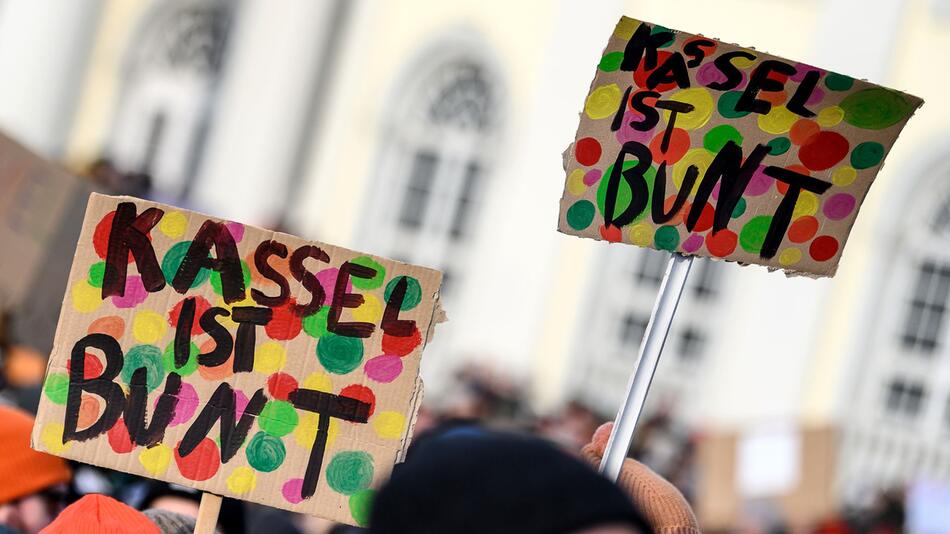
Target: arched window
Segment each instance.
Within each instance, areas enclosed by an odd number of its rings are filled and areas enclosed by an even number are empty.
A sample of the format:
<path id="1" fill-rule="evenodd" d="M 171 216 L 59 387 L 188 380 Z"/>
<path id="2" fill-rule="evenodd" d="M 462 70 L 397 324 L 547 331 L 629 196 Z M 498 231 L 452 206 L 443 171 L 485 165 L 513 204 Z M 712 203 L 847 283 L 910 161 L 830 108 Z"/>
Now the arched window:
<path id="1" fill-rule="evenodd" d="M 492 164 L 491 154 L 497 140 L 500 92 L 497 83 L 485 63 L 476 55 L 465 52 L 449 52 L 447 56 L 426 63 L 434 66 L 398 93 L 383 131 L 382 151 L 371 182 L 370 217 L 366 219 L 361 234 L 366 247 L 381 254 L 440 269 L 444 272 L 443 297 L 452 298 L 453 289 L 464 275 L 465 256 L 473 237 Z"/>
<path id="2" fill-rule="evenodd" d="M 122 172 L 144 172 L 152 177 L 155 189 L 163 196 L 182 198 L 187 196 L 197 167 L 209 121 L 212 92 L 220 71 L 231 17 L 231 4 L 217 1 L 176 0 L 156 3 L 144 16 L 126 57 L 120 99 L 106 153 Z"/>

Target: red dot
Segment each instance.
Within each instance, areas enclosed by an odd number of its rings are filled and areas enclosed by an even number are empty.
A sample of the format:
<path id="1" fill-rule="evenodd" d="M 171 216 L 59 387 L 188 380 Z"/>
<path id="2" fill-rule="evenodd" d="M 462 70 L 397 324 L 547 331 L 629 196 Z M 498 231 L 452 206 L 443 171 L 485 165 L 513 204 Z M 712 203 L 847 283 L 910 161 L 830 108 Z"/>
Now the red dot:
<path id="1" fill-rule="evenodd" d="M 370 405 L 369 410 L 370 417 L 374 413 L 376 400 L 373 391 L 369 388 L 363 385 L 353 384 L 342 389 L 340 393 L 340 397 L 345 397 L 362 401 Z"/>
<path id="2" fill-rule="evenodd" d="M 105 259 L 108 249 L 109 235 L 110 237 L 112 222 L 115 214 L 115 210 L 106 214 L 103 218 L 96 226 L 93 236 L 93 244 L 96 254 L 101 258 Z M 128 259 L 129 264 L 134 260 L 131 252 L 129 252 Z M 146 235 L 151 240 L 151 233 Z"/>
<path id="3" fill-rule="evenodd" d="M 84 379 L 92 379 L 101 376 L 103 371 L 103 365 L 97 356 L 91 353 L 87 352 L 84 355 L 84 362 L 83 369 Z M 71 357 L 66 363 L 67 371 L 71 371 Z"/>
<path id="4" fill-rule="evenodd" d="M 647 78 L 654 69 L 648 70 L 645 69 L 645 61 L 641 61 L 633 75 L 636 86 L 640 88 L 647 88 Z M 674 81 L 673 81 L 658 84 L 654 90 L 661 93 L 677 88 L 678 84 Z M 667 59 L 673 54 L 667 51 L 659 51 L 657 54 L 657 68 L 663 65 Z"/>
<path id="5" fill-rule="evenodd" d="M 698 48 L 702 50 L 706 57 L 711 57 L 714 51 L 717 49 L 718 43 L 714 42 L 710 42 L 710 40 L 704 37 L 696 36 L 688 39 L 684 43 L 684 47 L 689 45 L 694 42 L 701 41 L 699 45 L 698 43 Z"/>
<path id="6" fill-rule="evenodd" d="M 276 340 L 289 340 L 294 338 L 300 333 L 302 326 L 301 317 L 295 313 L 294 308 L 295 300 L 291 298 L 282 305 L 272 309 L 272 318 L 265 327 L 265 331 L 270 338 Z"/>
<path id="7" fill-rule="evenodd" d="M 818 230 L 819 224 L 818 220 L 812 216 L 803 216 L 794 221 L 789 228 L 788 233 L 789 240 L 795 243 L 802 243 L 806 242 L 812 238 Z"/>
<path id="8" fill-rule="evenodd" d="M 115 424 L 109 429 L 107 435 L 110 446 L 115 453 L 122 454 L 131 452 L 134 448 L 128 431 L 123 419 L 119 418 Z"/>
<path id="9" fill-rule="evenodd" d="M 724 257 L 729 255 L 735 250 L 737 243 L 737 235 L 732 230 L 724 229 L 718 232 L 706 234 L 706 248 L 712 254 L 718 257 Z"/>
<path id="10" fill-rule="evenodd" d="M 271 397 L 280 400 L 287 401 L 291 393 L 298 389 L 298 382 L 294 377 L 285 373 L 280 372 L 272 374 L 268 379 L 267 384 L 268 391 Z"/>
<path id="11" fill-rule="evenodd" d="M 619 227 L 611 225 L 609 226 L 601 225 L 599 229 L 602 238 L 607 241 L 613 243 L 620 242 L 622 239 L 622 233 Z"/>
<path id="12" fill-rule="evenodd" d="M 811 171 L 804 167 L 805 166 L 795 164 L 786 166 L 785 168 L 790 171 L 809 176 L 811 175 Z M 785 182 L 779 180 L 775 180 L 776 188 L 783 196 L 787 192 L 788 188 L 788 184 Z"/>
<path id="13" fill-rule="evenodd" d="M 590 166 L 595 165 L 601 157 L 602 151 L 600 143 L 595 139 L 591 137 L 587 137 L 578 141 L 575 146 L 575 158 L 581 165 Z"/>
<path id="14" fill-rule="evenodd" d="M 690 147 L 690 138 L 686 130 L 679 128 L 674 128 L 670 134 L 670 140 L 665 152 L 661 150 L 662 141 L 665 135 L 665 129 L 656 135 L 650 143 L 650 149 L 654 157 L 654 162 L 658 164 L 664 162 L 671 165 L 680 160 Z"/>
<path id="15" fill-rule="evenodd" d="M 206 311 L 212 307 L 209 301 L 202 296 L 195 297 L 195 309 L 191 332 L 192 336 L 203 333 L 204 332 L 199 323 L 201 317 Z M 169 311 L 168 322 L 172 327 L 177 327 L 178 321 L 184 301 L 183 299 Z"/>
<path id="16" fill-rule="evenodd" d="M 832 258 L 838 252 L 839 244 L 837 240 L 833 237 L 825 235 L 815 238 L 811 244 L 809 250 L 811 257 L 816 261 L 825 261 Z"/>
<path id="17" fill-rule="evenodd" d="M 382 340 L 382 347 L 383 353 L 388 355 L 405 356 L 410 353 L 421 344 L 421 335 L 418 328 L 415 328 L 410 336 L 399 337 L 384 333 Z"/>
<path id="18" fill-rule="evenodd" d="M 216 474 L 220 466 L 220 454 L 217 446 L 214 441 L 208 438 L 204 438 L 198 444 L 187 456 L 181 456 L 179 452 L 180 443 L 175 447 L 174 455 L 179 471 L 183 477 L 195 481 L 201 481 L 208 480 Z"/>
<path id="19" fill-rule="evenodd" d="M 707 202 L 703 207 L 702 211 L 693 230 L 696 232 L 704 232 L 712 227 L 714 220 L 715 211 L 711 204 Z"/>
<path id="20" fill-rule="evenodd" d="M 790 141 L 796 145 L 802 145 L 808 141 L 813 136 L 820 132 L 820 127 L 816 121 L 802 118 L 795 122 L 791 128 L 789 133 Z"/>
<path id="21" fill-rule="evenodd" d="M 811 136 L 799 151 L 799 160 L 808 168 L 815 171 L 824 170 L 832 167 L 844 158 L 849 153 L 849 144 L 846 138 L 837 132 L 823 131 Z"/>

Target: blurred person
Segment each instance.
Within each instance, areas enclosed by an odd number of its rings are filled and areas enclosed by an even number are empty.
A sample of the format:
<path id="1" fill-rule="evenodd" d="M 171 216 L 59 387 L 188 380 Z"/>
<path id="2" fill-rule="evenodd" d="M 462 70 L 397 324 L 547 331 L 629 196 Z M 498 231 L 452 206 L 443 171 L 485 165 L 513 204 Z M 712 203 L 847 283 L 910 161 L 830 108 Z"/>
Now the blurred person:
<path id="1" fill-rule="evenodd" d="M 30 436 L 34 420 L 30 415 L 18 409 L 0 405 L 0 484 L 0 524 L 22 534 L 35 534 L 48 525 L 64 508 L 72 473 L 63 459 L 30 449 Z"/>
<path id="2" fill-rule="evenodd" d="M 161 510 L 196 518 L 198 514 L 201 497 L 201 492 L 192 488 L 159 481 L 149 481 L 142 501 L 138 504 L 138 508 Z M 246 525 L 243 502 L 228 498 L 223 498 L 218 520 L 218 528 L 222 534 L 244 534 L 246 530 Z"/>
<path id="3" fill-rule="evenodd" d="M 617 483 L 626 493 L 644 516 L 656 534 L 700 534 L 698 522 L 693 511 L 682 493 L 668 481 L 657 474 L 648 467 L 628 457 L 623 463 Z M 599 467 L 604 454 L 609 437 L 614 423 L 605 423 L 599 427 L 593 436 L 590 443 L 583 447 L 582 453 L 595 467 Z"/>
<path id="4" fill-rule="evenodd" d="M 162 534 L 193 534 L 196 524 L 196 518 L 191 516 L 160 509 L 147 509 L 142 513 L 158 527 Z M 215 534 L 221 534 L 220 529 L 215 529 Z"/>
<path id="5" fill-rule="evenodd" d="M 485 534 L 647 534 L 653 532 L 630 501 L 617 486 L 601 476 L 582 461 L 537 438 L 489 431 L 475 426 L 457 426 L 452 429 L 422 438 L 410 450 L 406 461 L 395 469 L 391 478 L 377 494 L 370 517 L 368 534 Z"/>
<path id="6" fill-rule="evenodd" d="M 110 497 L 99 494 L 89 494 L 65 508 L 54 521 L 41 531 L 41 534 L 162 534 L 161 530 L 143 513 Z"/>

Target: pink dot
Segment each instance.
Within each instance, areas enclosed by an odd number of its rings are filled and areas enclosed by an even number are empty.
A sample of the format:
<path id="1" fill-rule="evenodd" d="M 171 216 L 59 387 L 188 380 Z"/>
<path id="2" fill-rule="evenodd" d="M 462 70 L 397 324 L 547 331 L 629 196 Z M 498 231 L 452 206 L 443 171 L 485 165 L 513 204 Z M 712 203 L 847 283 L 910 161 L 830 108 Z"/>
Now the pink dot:
<path id="1" fill-rule="evenodd" d="M 853 210 L 856 204 L 856 200 L 852 195 L 845 193 L 839 193 L 832 196 L 826 200 L 823 206 L 823 212 L 830 220 L 840 220 L 848 216 Z"/>
<path id="2" fill-rule="evenodd" d="M 303 501 L 302 493 L 303 479 L 301 478 L 294 478 L 296 479 L 291 479 L 284 483 L 281 490 L 285 500 L 292 504 L 297 504 Z"/>
<path id="3" fill-rule="evenodd" d="M 325 305 L 333 301 L 337 280 L 339 273 L 339 269 L 335 268 L 330 268 L 319 272 L 316 276 L 317 279 L 323 288 L 326 296 L 324 300 Z M 352 280 L 347 281 L 346 291 L 348 292 L 352 291 Z"/>
<path id="4" fill-rule="evenodd" d="M 813 91 L 809 96 L 806 102 L 808 104 L 815 104 L 819 103 L 823 100 L 825 95 L 823 89 L 816 87 Z"/>
<path id="5" fill-rule="evenodd" d="M 228 229 L 232 236 L 236 242 L 240 242 L 243 238 L 245 227 L 241 223 L 230 221 L 224 224 Z"/>
<path id="6" fill-rule="evenodd" d="M 721 72 L 717 66 L 711 62 L 700 67 L 696 73 L 696 77 L 697 81 L 700 85 L 708 87 L 711 84 L 725 82 L 727 81 L 727 76 Z M 746 86 L 747 80 L 747 75 L 745 71 L 740 71 L 742 75 L 742 79 L 734 89 L 740 89 Z"/>
<path id="7" fill-rule="evenodd" d="M 602 171 L 598 169 L 592 169 L 585 174 L 583 178 L 583 183 L 588 186 L 594 185 L 600 180 L 602 175 Z"/>
<path id="8" fill-rule="evenodd" d="M 148 293 L 143 284 L 140 276 L 128 276 L 126 282 L 124 295 L 120 296 L 113 296 L 112 301 L 115 306 L 119 308 L 132 308 L 142 303 L 148 295 Z"/>
<path id="9" fill-rule="evenodd" d="M 795 67 L 796 69 L 796 73 L 790 76 L 789 79 L 796 82 L 801 82 L 809 71 L 815 71 L 822 75 L 826 72 L 822 69 L 806 64 L 802 63 L 798 63 Z"/>
<path id="10" fill-rule="evenodd" d="M 640 131 L 630 126 L 630 121 L 639 121 L 643 119 L 643 115 L 637 112 L 627 111 L 624 116 L 622 124 L 620 128 L 616 133 L 616 137 L 620 143 L 625 143 L 631 141 L 635 141 L 644 144 L 648 144 L 653 137 L 655 127 L 647 131 Z"/>
<path id="11" fill-rule="evenodd" d="M 758 196 L 768 192 L 774 182 L 773 178 L 764 174 L 765 167 L 760 165 L 751 178 L 746 188 L 744 194 L 750 196 Z"/>
<path id="12" fill-rule="evenodd" d="M 383 383 L 389 383 L 396 379 L 403 370 L 403 363 L 401 357 L 390 355 L 383 355 L 371 359 L 367 361 L 364 367 L 364 371 L 369 378 L 375 381 Z"/>
<path id="13" fill-rule="evenodd" d="M 234 389 L 236 419 L 240 419 L 242 416 L 247 405 L 249 401 L 248 397 L 240 390 Z"/>
<path id="14" fill-rule="evenodd" d="M 198 405 L 199 400 L 196 391 L 192 385 L 183 381 L 178 396 L 178 401 L 172 418 L 169 423 L 169 426 L 176 426 L 190 420 L 194 414 Z M 155 397 L 154 407 L 161 397 L 160 395 Z"/>
<path id="15" fill-rule="evenodd" d="M 698 234 L 692 234 L 682 243 L 682 247 L 684 251 L 691 253 L 695 252 L 702 246 L 704 239 L 702 235 Z"/>

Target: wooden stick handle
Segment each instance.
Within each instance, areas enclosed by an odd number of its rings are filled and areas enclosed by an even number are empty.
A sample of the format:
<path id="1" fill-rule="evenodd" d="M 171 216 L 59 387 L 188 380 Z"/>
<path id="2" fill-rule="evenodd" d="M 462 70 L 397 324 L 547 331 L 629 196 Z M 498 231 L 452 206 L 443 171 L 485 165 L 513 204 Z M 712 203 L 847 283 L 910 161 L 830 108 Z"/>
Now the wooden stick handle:
<path id="1" fill-rule="evenodd" d="M 214 534 L 222 502 L 222 497 L 203 491 L 200 503 L 194 534 Z"/>

